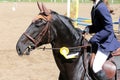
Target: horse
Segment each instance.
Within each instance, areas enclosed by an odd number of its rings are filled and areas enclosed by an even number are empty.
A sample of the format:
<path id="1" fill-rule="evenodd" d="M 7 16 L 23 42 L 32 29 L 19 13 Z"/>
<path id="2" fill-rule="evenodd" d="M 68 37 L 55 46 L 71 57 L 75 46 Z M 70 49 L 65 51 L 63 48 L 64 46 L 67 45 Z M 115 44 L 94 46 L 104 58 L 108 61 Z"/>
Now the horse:
<path id="1" fill-rule="evenodd" d="M 39 46 L 50 43 L 52 47 L 53 55 L 58 68 L 59 68 L 60 72 L 58 80 L 96 80 L 91 70 L 90 71 L 89 60 L 91 59 L 90 55 L 90 46 L 88 42 L 84 37 L 81 30 L 77 28 L 75 28 L 72 22 L 72 19 L 69 18 L 63 15 L 61 15 L 54 11 L 47 9 L 43 4 L 41 5 L 37 2 L 38 7 L 40 11 L 40 13 L 35 18 L 27 29 L 21 36 L 18 41 L 16 45 L 16 50 L 18 54 L 19 55 L 21 56 L 25 54 L 28 55 L 31 53 L 29 52 L 35 49 L 35 48 L 39 48 Z M 62 47 L 66 47 L 69 49 L 69 53 L 68 55 L 76 54 L 78 55 L 72 58 L 68 58 L 66 59 L 60 52 L 60 51 Z M 115 80 L 116 79 L 115 75 L 112 79 L 113 80 Z M 118 80 L 120 77 L 120 75 L 117 79 Z M 44 47 L 43 49 L 48 49 Z M 89 51 L 87 51 L 88 49 Z"/>

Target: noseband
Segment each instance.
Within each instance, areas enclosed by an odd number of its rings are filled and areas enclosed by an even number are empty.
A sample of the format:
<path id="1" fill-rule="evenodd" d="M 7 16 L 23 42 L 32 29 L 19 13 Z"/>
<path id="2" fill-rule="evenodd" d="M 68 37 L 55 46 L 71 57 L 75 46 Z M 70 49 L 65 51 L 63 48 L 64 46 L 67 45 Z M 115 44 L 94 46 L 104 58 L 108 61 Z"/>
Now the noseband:
<path id="1" fill-rule="evenodd" d="M 42 15 L 38 15 L 32 22 L 34 22 L 39 19 L 42 19 L 46 21 L 47 22 L 43 29 L 42 30 L 38 35 L 36 39 L 32 38 L 31 36 L 24 32 L 23 34 L 31 41 L 34 43 L 35 47 L 37 47 L 37 46 L 42 40 L 46 33 L 48 32 L 48 42 L 50 42 L 50 26 L 49 26 L 51 18 L 51 15 L 46 16 Z"/>

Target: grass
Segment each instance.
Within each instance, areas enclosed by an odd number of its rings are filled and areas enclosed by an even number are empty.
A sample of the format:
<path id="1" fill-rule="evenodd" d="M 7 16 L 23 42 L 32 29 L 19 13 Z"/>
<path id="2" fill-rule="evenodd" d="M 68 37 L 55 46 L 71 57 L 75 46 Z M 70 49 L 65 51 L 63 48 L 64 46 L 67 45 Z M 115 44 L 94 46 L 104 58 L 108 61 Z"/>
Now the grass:
<path id="1" fill-rule="evenodd" d="M 54 2 L 53 1 L 59 2 L 63 2 L 61 1 L 66 2 L 68 1 L 66 0 L 0 0 L 0 2 L 37 2 L 35 1 L 44 2 L 52 2 L 50 1 Z M 91 1 L 91 0 L 79 0 L 80 3 L 82 3 L 82 1 L 84 1 L 84 3 L 90 3 Z M 113 3 L 117 4 L 115 3 L 120 4 L 120 0 L 113 0 Z M 109 0 L 110 3 L 112 3 L 112 0 Z"/>

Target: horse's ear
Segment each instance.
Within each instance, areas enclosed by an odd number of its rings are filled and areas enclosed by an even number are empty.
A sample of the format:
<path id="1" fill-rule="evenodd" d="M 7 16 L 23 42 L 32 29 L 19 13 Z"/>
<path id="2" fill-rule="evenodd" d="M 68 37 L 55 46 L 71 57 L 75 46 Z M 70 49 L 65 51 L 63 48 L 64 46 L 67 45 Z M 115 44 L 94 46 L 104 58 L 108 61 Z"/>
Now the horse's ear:
<path id="1" fill-rule="evenodd" d="M 45 15 L 49 15 L 50 14 L 50 10 L 46 8 L 43 4 L 42 2 L 42 8 L 44 13 L 45 11 Z"/>
<path id="2" fill-rule="evenodd" d="M 37 0 L 38 9 L 39 7 L 40 12 L 43 12 L 42 5 L 41 7 L 38 1 Z"/>

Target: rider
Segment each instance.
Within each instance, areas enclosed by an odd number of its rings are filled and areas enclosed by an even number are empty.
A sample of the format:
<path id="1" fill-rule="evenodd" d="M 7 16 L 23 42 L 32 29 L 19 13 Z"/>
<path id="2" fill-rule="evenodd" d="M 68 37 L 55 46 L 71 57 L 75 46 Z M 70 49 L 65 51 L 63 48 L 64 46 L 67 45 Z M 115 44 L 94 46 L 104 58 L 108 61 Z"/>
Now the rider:
<path id="1" fill-rule="evenodd" d="M 106 75 L 105 74 L 105 73 L 102 69 L 102 67 L 104 63 L 107 59 L 109 56 L 111 52 L 116 50 L 120 47 L 120 43 L 118 42 L 114 33 L 112 22 L 112 18 L 111 17 L 110 12 L 105 3 L 101 0 L 92 0 L 94 5 L 93 6 L 92 11 L 91 9 L 91 13 L 92 25 L 87 26 L 85 29 L 85 31 L 88 31 L 90 33 L 95 33 L 89 41 L 93 46 L 91 47 L 94 49 L 93 52 L 96 53 L 95 58 L 93 62 L 93 66 L 92 67 L 93 71 L 99 80 L 106 80 L 108 79 Z"/>

